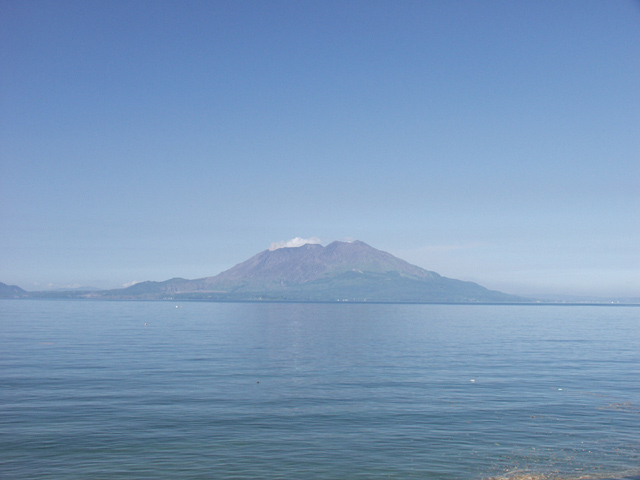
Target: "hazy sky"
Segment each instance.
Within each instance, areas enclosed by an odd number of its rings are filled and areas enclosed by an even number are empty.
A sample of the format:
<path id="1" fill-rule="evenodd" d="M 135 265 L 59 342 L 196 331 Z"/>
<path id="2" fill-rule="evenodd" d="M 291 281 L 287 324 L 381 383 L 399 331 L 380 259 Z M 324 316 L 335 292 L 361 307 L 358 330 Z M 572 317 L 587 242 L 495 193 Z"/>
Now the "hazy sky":
<path id="1" fill-rule="evenodd" d="M 316 237 L 323 242 L 355 238 L 445 276 L 469 280 L 510 293 L 640 295 L 640 2 L 630 0 L 528 1 L 151 1 L 0 1 L 0 281 L 32 290 L 68 285 L 119 286 L 134 281 L 213 276 L 282 240 Z"/>

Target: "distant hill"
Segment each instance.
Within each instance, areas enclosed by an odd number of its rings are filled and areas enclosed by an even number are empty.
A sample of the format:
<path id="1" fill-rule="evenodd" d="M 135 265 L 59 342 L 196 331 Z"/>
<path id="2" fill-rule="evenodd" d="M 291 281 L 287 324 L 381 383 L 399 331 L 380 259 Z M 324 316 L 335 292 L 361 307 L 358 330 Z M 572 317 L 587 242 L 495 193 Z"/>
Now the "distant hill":
<path id="1" fill-rule="evenodd" d="M 0 282 L 0 298 L 26 298 L 30 295 L 28 292 L 17 286 L 13 285 L 8 285 Z"/>
<path id="2" fill-rule="evenodd" d="M 234 300 L 309 301 L 404 302 L 502 303 L 528 301 L 523 298 L 487 289 L 475 283 L 451 279 L 413 265 L 386 252 L 378 250 L 361 241 L 345 242 L 336 241 L 324 247 L 317 244 L 263 251 L 230 269 L 215 276 L 192 280 L 176 278 L 162 282 L 142 282 L 127 288 L 100 292 L 89 295 L 110 298 L 155 298 Z"/>

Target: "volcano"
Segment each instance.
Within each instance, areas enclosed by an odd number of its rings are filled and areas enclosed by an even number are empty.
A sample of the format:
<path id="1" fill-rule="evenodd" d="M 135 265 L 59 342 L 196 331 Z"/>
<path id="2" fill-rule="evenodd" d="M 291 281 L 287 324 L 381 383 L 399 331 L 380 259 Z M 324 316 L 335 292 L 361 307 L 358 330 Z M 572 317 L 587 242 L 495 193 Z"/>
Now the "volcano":
<path id="1" fill-rule="evenodd" d="M 310 301 L 332 302 L 336 301 L 410 303 L 501 303 L 522 302 L 526 299 L 485 288 L 475 283 L 447 278 L 409 263 L 388 253 L 374 248 L 361 241 L 344 242 L 336 241 L 326 246 L 311 244 L 263 251 L 243 262 L 215 276 L 192 280 L 176 278 L 162 282 L 142 282 L 125 289 L 101 292 L 100 296 L 128 298 L 148 298 L 201 299 L 235 301 Z"/>

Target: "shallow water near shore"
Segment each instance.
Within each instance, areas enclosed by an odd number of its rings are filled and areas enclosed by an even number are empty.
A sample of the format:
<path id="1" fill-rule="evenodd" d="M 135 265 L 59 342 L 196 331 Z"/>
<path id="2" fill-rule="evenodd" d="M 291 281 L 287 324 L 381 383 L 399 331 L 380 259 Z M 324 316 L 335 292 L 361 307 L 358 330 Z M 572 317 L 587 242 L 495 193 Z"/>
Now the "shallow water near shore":
<path id="1" fill-rule="evenodd" d="M 569 479 L 640 478 L 640 311 L 639 307 L 204 303 L 0 300 L 0 477 L 16 479 L 154 479 L 297 479 Z"/>

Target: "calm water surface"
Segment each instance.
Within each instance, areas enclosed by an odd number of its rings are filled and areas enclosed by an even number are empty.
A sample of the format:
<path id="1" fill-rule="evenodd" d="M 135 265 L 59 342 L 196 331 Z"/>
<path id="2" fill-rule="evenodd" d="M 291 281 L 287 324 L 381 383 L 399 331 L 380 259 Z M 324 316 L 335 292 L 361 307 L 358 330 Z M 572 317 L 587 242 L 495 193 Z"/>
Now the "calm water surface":
<path id="1" fill-rule="evenodd" d="M 288 304 L 42 301 L 0 300 L 0 479 L 478 479 L 494 477 L 519 478 L 640 478 L 640 307 Z"/>

